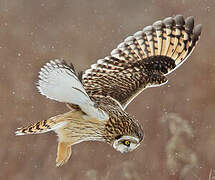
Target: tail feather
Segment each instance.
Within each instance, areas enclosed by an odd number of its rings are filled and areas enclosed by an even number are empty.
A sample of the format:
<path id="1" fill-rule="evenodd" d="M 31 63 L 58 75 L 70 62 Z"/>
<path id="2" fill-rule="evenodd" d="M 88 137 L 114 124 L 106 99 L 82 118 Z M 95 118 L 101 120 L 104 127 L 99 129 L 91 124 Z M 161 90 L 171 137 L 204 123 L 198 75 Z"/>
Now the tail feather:
<path id="1" fill-rule="evenodd" d="M 25 127 L 18 128 L 16 132 L 15 131 L 16 135 L 20 135 L 35 134 L 39 134 L 48 132 L 59 128 L 63 126 L 68 122 L 64 120 L 66 119 L 63 119 L 62 115 L 58 115 L 58 116 L 53 117 L 47 120 L 45 120 L 41 121 L 29 126 Z"/>

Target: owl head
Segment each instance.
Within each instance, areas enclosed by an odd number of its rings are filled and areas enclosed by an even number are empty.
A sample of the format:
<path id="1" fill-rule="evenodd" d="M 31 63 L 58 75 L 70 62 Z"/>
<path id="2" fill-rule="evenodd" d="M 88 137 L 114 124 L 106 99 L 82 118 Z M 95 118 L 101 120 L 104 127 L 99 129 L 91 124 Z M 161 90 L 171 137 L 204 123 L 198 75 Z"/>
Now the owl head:
<path id="1" fill-rule="evenodd" d="M 140 144 L 140 142 L 143 140 L 136 137 L 130 136 L 123 135 L 125 136 L 121 136 L 121 137 L 116 139 L 113 143 L 113 148 L 122 153 L 124 153 L 132 151 L 137 148 Z"/>
<path id="2" fill-rule="evenodd" d="M 111 145 L 114 149 L 121 152 L 121 153 L 130 152 L 137 148 L 140 144 L 141 142 L 144 138 L 144 133 L 141 125 L 137 119 L 120 108 L 117 109 L 117 107 L 113 108 L 110 107 L 108 110 L 109 110 L 109 118 L 106 124 L 105 123 L 104 133 L 103 137 L 104 137 L 106 142 Z"/>

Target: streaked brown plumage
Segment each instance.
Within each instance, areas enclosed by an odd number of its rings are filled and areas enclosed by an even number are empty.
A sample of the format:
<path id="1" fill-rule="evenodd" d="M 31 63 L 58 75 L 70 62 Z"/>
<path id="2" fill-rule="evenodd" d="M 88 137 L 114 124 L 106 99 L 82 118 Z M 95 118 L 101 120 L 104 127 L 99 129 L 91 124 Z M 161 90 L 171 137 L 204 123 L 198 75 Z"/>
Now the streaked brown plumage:
<path id="1" fill-rule="evenodd" d="M 174 18 L 170 17 L 163 20 L 155 22 L 152 26 L 147 26 L 142 30 L 127 38 L 114 49 L 109 56 L 99 60 L 81 75 L 77 75 L 74 69 L 73 65 L 68 65 L 64 60 L 56 60 L 48 62 L 41 70 L 39 76 L 38 88 L 40 93 L 51 99 L 66 103 L 71 111 L 40 122 L 29 127 L 18 129 L 17 135 L 44 133 L 52 130 L 56 132 L 58 136 L 58 150 L 56 162 L 58 166 L 62 165 L 67 162 L 71 154 L 71 146 L 78 143 L 91 140 L 107 142 L 120 152 L 128 152 L 134 150 L 144 138 L 144 134 L 140 124 L 136 119 L 124 111 L 128 104 L 141 92 L 148 87 L 153 87 L 162 85 L 168 82 L 166 75 L 181 65 L 191 53 L 200 37 L 201 29 L 201 25 L 194 26 L 194 20 L 192 16 L 184 20 L 183 16 L 178 15 Z"/>

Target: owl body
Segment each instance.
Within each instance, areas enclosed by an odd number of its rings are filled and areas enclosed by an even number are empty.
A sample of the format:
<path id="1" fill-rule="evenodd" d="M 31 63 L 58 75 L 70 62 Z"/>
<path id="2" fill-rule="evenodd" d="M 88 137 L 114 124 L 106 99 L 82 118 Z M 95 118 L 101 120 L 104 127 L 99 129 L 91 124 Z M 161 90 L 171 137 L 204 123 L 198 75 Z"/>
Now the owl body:
<path id="1" fill-rule="evenodd" d="M 145 27 L 144 29 L 127 38 L 112 51 L 110 56 L 100 59 L 82 74 L 77 74 L 72 64 L 68 64 L 63 60 L 55 59 L 45 64 L 41 69 L 39 73 L 39 80 L 37 86 L 40 93 L 48 98 L 61 102 L 66 103 L 70 111 L 42 121 L 28 127 L 20 128 L 15 134 L 20 135 L 46 133 L 44 132 L 55 131 L 58 137 L 58 150 L 57 154 L 56 165 L 60 166 L 67 162 L 72 152 L 71 146 L 84 141 L 101 141 L 110 144 L 113 148 L 122 153 L 132 151 L 138 147 L 144 138 L 144 133 L 140 123 L 132 116 L 125 111 L 128 104 L 139 94 L 146 88 L 160 86 L 166 84 L 168 81 L 166 76 L 181 65 L 190 55 L 198 41 L 201 33 L 201 25 L 194 26 L 194 17 L 189 17 L 185 19 L 181 14 L 174 17 L 169 17 L 161 21 L 156 21 L 153 25 Z"/>
<path id="2" fill-rule="evenodd" d="M 17 135 L 34 134 L 44 133 L 46 132 L 53 131 L 57 134 L 58 138 L 58 150 L 56 164 L 60 166 L 67 162 L 72 152 L 71 147 L 73 145 L 85 141 L 98 141 L 105 142 L 113 146 L 115 140 L 119 140 L 121 138 L 126 135 L 126 138 L 133 137 L 136 139 L 134 140 L 140 142 L 143 140 L 144 134 L 141 126 L 137 120 L 133 117 L 127 113 L 110 97 L 101 97 L 95 96 L 95 106 L 100 109 L 103 110 L 108 114 L 109 118 L 102 121 L 87 115 L 82 111 L 78 108 L 70 111 L 66 113 L 58 115 L 47 120 L 42 121 L 28 127 L 22 128 L 18 131 L 17 130 Z M 122 152 L 127 152 L 133 150 L 132 148 L 126 149 L 121 149 L 116 147 L 116 150 Z M 65 153 L 69 151 L 71 153 Z"/>
<path id="3" fill-rule="evenodd" d="M 110 144 L 116 139 L 124 135 L 131 136 L 138 138 L 142 141 L 144 134 L 141 126 L 139 122 L 133 117 L 122 109 L 116 104 L 112 104 L 113 102 L 108 96 L 103 98 L 99 98 L 100 102 L 97 101 L 96 105 L 99 109 L 103 110 L 108 114 L 109 118 L 105 120 L 101 121 L 96 118 L 91 118 L 93 117 L 87 115 L 80 110 L 75 109 L 66 113 L 51 118 L 55 123 L 60 125 L 58 127 L 53 129 L 58 135 L 60 141 L 79 143 L 79 142 L 92 140 L 93 141 L 102 141 L 106 142 Z M 24 133 L 30 132 L 27 127 L 26 129 L 22 129 Z M 36 129 L 35 133 L 39 133 Z"/>
<path id="4" fill-rule="evenodd" d="M 143 131 L 139 122 L 132 117 L 127 117 L 131 115 L 125 113 L 121 114 L 121 117 L 111 114 L 111 115 L 108 120 L 103 121 L 99 121 L 98 119 L 87 116 L 80 111 L 71 111 L 67 113 L 64 114 L 68 114 L 68 116 L 64 117 L 63 122 L 68 122 L 66 123 L 60 127 L 54 130 L 57 134 L 59 138 L 59 141 L 74 142 L 75 144 L 84 141 L 101 141 L 106 142 L 110 144 L 118 137 L 120 137 L 124 135 L 133 136 L 140 139 L 142 142 L 143 136 Z M 124 128 L 125 126 L 129 128 Z"/>

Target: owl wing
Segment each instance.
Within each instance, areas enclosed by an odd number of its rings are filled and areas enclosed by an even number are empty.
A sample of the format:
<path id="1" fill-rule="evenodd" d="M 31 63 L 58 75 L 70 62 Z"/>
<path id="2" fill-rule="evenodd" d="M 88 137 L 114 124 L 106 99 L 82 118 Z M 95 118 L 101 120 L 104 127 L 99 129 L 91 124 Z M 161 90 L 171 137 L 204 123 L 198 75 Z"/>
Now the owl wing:
<path id="1" fill-rule="evenodd" d="M 153 25 L 145 27 L 142 31 L 138 31 L 134 35 L 127 38 L 121 43 L 111 52 L 111 56 L 105 57 L 104 59 L 100 59 L 87 70 L 83 73 L 82 80 L 83 85 L 87 93 L 91 97 L 97 95 L 110 96 L 118 101 L 122 106 L 125 109 L 128 104 L 141 92 L 148 87 L 152 87 L 159 86 L 166 83 L 167 81 L 166 75 L 173 71 L 185 61 L 191 53 L 200 37 L 202 27 L 200 24 L 194 27 L 194 18 L 189 16 L 186 20 L 181 14 L 174 17 L 169 17 L 161 21 L 156 21 Z"/>
<path id="2" fill-rule="evenodd" d="M 44 65 L 41 69 L 39 73 L 39 79 L 37 85 L 37 87 L 40 93 L 48 98 L 61 102 L 70 103 L 77 106 L 81 108 L 82 111 L 91 116 L 102 120 L 108 118 L 107 114 L 103 111 L 95 107 L 94 104 L 89 97 L 86 92 L 75 71 L 72 65 L 68 65 L 65 61 L 56 59 L 49 62 Z"/>

